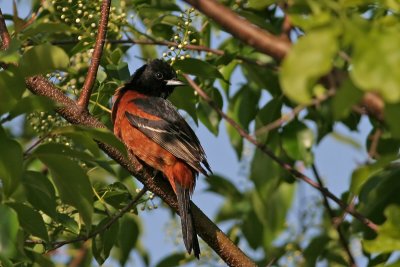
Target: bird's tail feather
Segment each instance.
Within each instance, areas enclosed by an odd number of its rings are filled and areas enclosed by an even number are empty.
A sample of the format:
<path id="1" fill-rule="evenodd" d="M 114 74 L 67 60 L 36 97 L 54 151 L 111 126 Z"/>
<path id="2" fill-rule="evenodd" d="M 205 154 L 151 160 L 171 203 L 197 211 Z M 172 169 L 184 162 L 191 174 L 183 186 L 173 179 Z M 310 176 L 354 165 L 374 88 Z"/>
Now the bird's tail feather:
<path id="1" fill-rule="evenodd" d="M 179 211 L 181 219 L 182 233 L 185 246 L 189 254 L 190 254 L 193 249 L 194 256 L 199 259 L 200 251 L 199 242 L 197 237 L 197 233 L 195 227 L 191 209 L 190 194 L 190 189 L 182 187 L 179 183 L 175 183 L 176 193 L 179 207 Z"/>

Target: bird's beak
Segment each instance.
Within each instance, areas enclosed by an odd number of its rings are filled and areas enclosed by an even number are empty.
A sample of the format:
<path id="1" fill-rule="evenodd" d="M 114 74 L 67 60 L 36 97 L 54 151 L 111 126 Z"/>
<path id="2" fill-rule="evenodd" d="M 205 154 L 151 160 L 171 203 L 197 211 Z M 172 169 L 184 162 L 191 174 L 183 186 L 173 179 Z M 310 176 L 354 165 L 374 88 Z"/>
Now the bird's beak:
<path id="1" fill-rule="evenodd" d="M 182 86 L 186 85 L 185 83 L 179 80 L 175 79 L 170 79 L 172 80 L 166 80 L 166 85 L 169 86 Z"/>

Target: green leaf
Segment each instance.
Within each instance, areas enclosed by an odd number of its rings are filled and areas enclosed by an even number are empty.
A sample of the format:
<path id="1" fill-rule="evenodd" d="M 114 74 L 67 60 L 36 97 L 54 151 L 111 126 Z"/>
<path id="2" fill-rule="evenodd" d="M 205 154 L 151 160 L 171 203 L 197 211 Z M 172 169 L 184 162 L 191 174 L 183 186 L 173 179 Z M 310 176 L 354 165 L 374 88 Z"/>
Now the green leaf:
<path id="1" fill-rule="evenodd" d="M 384 31 L 381 32 L 373 31 L 365 37 L 361 39 L 355 39 L 354 52 L 352 59 L 352 70 L 350 73 L 351 77 L 356 85 L 361 89 L 367 91 L 377 91 L 387 102 L 394 103 L 400 101 L 400 91 L 398 86 L 400 83 L 400 75 L 398 75 L 398 63 L 400 59 L 400 35 L 396 32 L 392 32 L 389 34 Z"/>
<path id="2" fill-rule="evenodd" d="M 2 153 L 0 153 L 0 177 L 5 195 L 8 197 L 14 192 L 19 184 L 22 175 L 23 169 L 23 160 L 22 149 L 18 142 L 14 140 L 9 138 L 6 134 L 3 128 L 0 125 L 0 146 Z"/>
<path id="3" fill-rule="evenodd" d="M 247 80 L 247 84 L 249 87 L 261 89 L 267 89 L 270 94 L 275 97 L 281 96 L 282 92 L 277 74 L 272 70 L 265 67 L 259 66 L 253 64 L 245 63 L 241 64 L 243 73 Z M 259 60 L 259 57 L 256 59 Z"/>
<path id="4" fill-rule="evenodd" d="M 39 172 L 27 171 L 23 176 L 23 180 L 22 180 L 28 200 L 34 207 L 44 212 L 51 217 L 55 218 L 56 212 L 56 199 L 55 190 L 52 184 L 45 175 Z"/>
<path id="5" fill-rule="evenodd" d="M 12 262 L 1 252 L 0 253 L 0 266 L 5 267 L 12 267 L 14 266 Z"/>
<path id="6" fill-rule="evenodd" d="M 92 249 L 93 255 L 98 263 L 101 265 L 105 262 L 109 255 L 112 248 L 117 241 L 118 234 L 119 228 L 119 224 L 118 220 L 105 230 L 100 233 L 101 234 L 96 235 L 92 242 Z M 102 229 L 106 223 L 111 219 L 106 218 L 100 222 L 96 229 Z"/>
<path id="7" fill-rule="evenodd" d="M 10 207 L 0 204 L 0 248 L 1 254 L 7 257 L 11 257 L 14 253 L 16 246 L 16 241 L 18 229 L 19 228 L 18 217 L 17 215 Z"/>
<path id="8" fill-rule="evenodd" d="M 209 79 L 214 78 L 218 78 L 224 80 L 224 78 L 217 68 L 217 67 L 212 64 L 208 63 L 208 62 L 197 59 L 192 58 L 188 58 L 183 60 L 179 60 L 175 62 L 174 67 L 175 69 L 180 70 L 184 73 L 191 74 L 196 76 L 205 78 Z"/>
<path id="9" fill-rule="evenodd" d="M 228 198 L 233 200 L 238 201 L 243 197 L 242 193 L 240 192 L 232 182 L 221 176 L 217 175 L 212 175 L 208 177 L 207 176 L 206 180 L 209 186 L 206 191 L 214 192 Z"/>
<path id="10" fill-rule="evenodd" d="M 211 132 L 215 135 L 218 135 L 219 129 L 219 124 L 221 120 L 221 116 L 207 103 L 201 100 L 200 99 L 197 109 L 197 114 L 199 119 L 208 129 Z M 212 88 L 208 88 L 204 89 L 206 92 L 213 100 L 219 108 L 222 108 L 223 101 L 222 96 L 219 91 L 219 90 L 213 87 Z"/>
<path id="11" fill-rule="evenodd" d="M 235 70 L 237 66 L 238 65 L 236 61 L 233 61 L 226 65 L 224 65 L 222 66 L 220 71 L 222 74 L 224 78 L 224 80 L 230 82 L 231 77 Z M 229 95 L 230 83 L 225 82 L 221 80 L 218 81 L 220 81 L 220 85 L 223 89 L 225 91 L 226 95 Z"/>
<path id="12" fill-rule="evenodd" d="M 387 167 L 383 170 L 377 173 L 366 182 L 364 184 L 361 189 L 359 197 L 360 205 L 359 209 L 362 214 L 373 221 L 378 224 L 383 222 L 385 218 L 384 217 L 383 212 L 388 205 L 393 204 L 400 204 L 400 198 L 398 197 L 398 193 L 400 190 L 400 181 L 398 178 L 400 175 L 400 169 L 395 166 L 391 167 Z"/>
<path id="13" fill-rule="evenodd" d="M 334 96 L 332 105 L 333 111 L 333 115 L 336 120 L 344 118 L 349 115 L 352 110 L 352 108 L 355 104 L 359 103 L 362 98 L 363 94 L 364 93 L 354 86 L 350 79 L 346 79 L 341 86 Z"/>
<path id="14" fill-rule="evenodd" d="M 118 244 L 120 248 L 121 252 L 120 261 L 121 267 L 125 264 L 129 257 L 131 251 L 136 245 L 138 241 L 140 230 L 139 226 L 133 214 L 125 214 L 122 218 L 120 223 L 120 228 L 118 236 Z"/>
<path id="15" fill-rule="evenodd" d="M 80 233 L 78 223 L 73 219 L 67 215 L 62 213 L 57 213 L 55 219 L 58 222 L 62 224 L 62 226 L 69 230 L 71 232 L 77 235 Z"/>
<path id="16" fill-rule="evenodd" d="M 250 123 L 255 117 L 258 111 L 258 104 L 260 96 L 260 90 L 245 85 L 241 88 L 236 93 L 229 102 L 228 116 L 237 122 L 247 131 Z M 226 125 L 228 135 L 233 146 L 239 159 L 240 159 L 242 151 L 243 145 L 243 139 L 238 133 L 236 129 L 228 123 Z"/>
<path id="17" fill-rule="evenodd" d="M 51 176 L 63 202 L 73 206 L 78 210 L 84 221 L 87 228 L 90 230 L 93 210 L 93 195 L 91 185 L 87 175 L 79 165 L 78 163 L 65 156 L 52 154 L 44 155 L 39 154 L 38 157 L 50 170 Z"/>
<path id="18" fill-rule="evenodd" d="M 308 128 L 305 124 L 297 120 L 294 120 L 288 124 L 284 127 L 281 135 L 282 137 L 282 145 L 287 154 L 294 160 L 299 160 L 303 161 L 306 165 L 310 165 L 313 161 L 313 153 L 310 151 L 314 143 L 314 136 L 312 130 Z"/>
<path id="19" fill-rule="evenodd" d="M 265 104 L 265 106 L 261 108 L 257 114 L 255 121 L 256 123 L 255 127 L 256 131 L 256 135 L 258 140 L 263 142 L 264 141 L 268 138 L 268 132 L 266 132 L 264 127 L 269 124 L 281 117 L 282 102 L 282 98 L 274 98 L 269 101 L 269 102 Z M 275 130 L 274 128 L 275 131 L 280 128 L 278 126 Z"/>
<path id="20" fill-rule="evenodd" d="M 182 263 L 186 258 L 186 257 L 185 253 L 177 253 L 170 255 L 160 260 L 156 265 L 156 267 L 165 267 L 176 266 L 180 266 Z"/>
<path id="21" fill-rule="evenodd" d="M 384 108 L 384 115 L 385 121 L 389 127 L 391 133 L 393 138 L 397 138 L 400 139 L 400 125 L 398 122 L 398 116 L 400 113 L 400 104 L 386 104 Z"/>
<path id="22" fill-rule="evenodd" d="M 170 101 L 179 109 L 181 109 L 187 112 L 193 119 L 197 124 L 198 121 L 196 109 L 197 98 L 196 97 L 194 91 L 191 87 L 184 86 L 176 89 L 169 98 Z"/>
<path id="23" fill-rule="evenodd" d="M 388 253 L 400 250 L 400 206 L 396 205 L 389 205 L 385 210 L 385 216 L 387 219 L 383 225 L 379 226 L 378 233 L 377 237 L 373 240 L 364 240 L 363 245 L 364 249 L 370 253 Z"/>
<path id="24" fill-rule="evenodd" d="M 333 29 L 328 29 L 310 32 L 306 35 L 300 38 L 298 42 L 293 47 L 289 53 L 284 59 L 280 75 L 280 80 L 283 92 L 290 99 L 298 103 L 305 104 L 309 104 L 313 96 L 313 88 L 320 77 L 329 72 L 332 67 L 332 60 L 338 49 L 338 42 L 337 35 Z"/>
<path id="25" fill-rule="evenodd" d="M 258 188 L 251 195 L 251 204 L 257 217 L 262 225 L 260 232 L 262 232 L 262 244 L 266 251 L 272 249 L 272 243 L 282 232 L 286 228 L 285 226 L 287 213 L 290 209 L 295 191 L 295 184 L 283 183 L 276 185 L 274 181 L 271 181 Z"/>
<path id="26" fill-rule="evenodd" d="M 8 70 L 0 71 L 0 97 L 1 101 L 0 110 L 0 115 L 8 112 L 17 104 L 23 93 L 25 89 L 25 84 L 23 76 L 20 75 L 20 72 L 11 66 Z"/>
<path id="27" fill-rule="evenodd" d="M 100 84 L 104 82 L 107 78 L 107 73 L 101 68 L 99 68 L 97 72 L 96 79 Z"/>
<path id="28" fill-rule="evenodd" d="M 123 57 L 124 55 L 123 51 L 119 48 L 116 48 L 116 49 L 112 51 L 110 55 L 110 59 L 113 64 L 117 65 Z"/>
<path id="29" fill-rule="evenodd" d="M 155 36 L 163 38 L 165 40 L 167 40 L 171 38 L 172 35 L 173 37 L 174 32 L 171 25 L 166 24 L 162 23 L 157 23 L 153 25 L 152 24 L 151 29 L 152 32 Z"/>
<path id="30" fill-rule="evenodd" d="M 241 229 L 247 241 L 251 248 L 255 250 L 255 249 L 259 248 L 262 244 L 263 234 L 263 226 L 256 215 L 255 215 L 254 211 L 250 211 L 252 212 L 249 212 L 247 217 L 242 222 Z"/>
<path id="31" fill-rule="evenodd" d="M 48 242 L 49 238 L 42 216 L 35 210 L 28 206 L 21 203 L 8 203 L 7 205 L 14 209 L 18 215 L 18 220 L 20 225 L 25 231 Z"/>
<path id="32" fill-rule="evenodd" d="M 112 78 L 114 78 L 118 80 L 125 81 L 129 79 L 130 77 L 130 75 L 128 65 L 126 62 L 121 62 L 116 65 L 112 64 L 106 66 L 107 74 Z"/>
<path id="33" fill-rule="evenodd" d="M 12 39 L 10 44 L 7 50 L 1 50 L 0 53 L 0 62 L 2 62 L 8 64 L 15 64 L 19 61 L 20 57 L 20 53 L 19 51 L 21 47 L 21 41 L 20 41 L 16 39 Z"/>
<path id="34" fill-rule="evenodd" d="M 242 155 L 243 147 L 243 138 L 239 133 L 231 124 L 226 122 L 225 124 L 226 126 L 226 130 L 229 137 L 230 142 L 234 149 L 236 153 L 237 159 L 238 157 L 239 161 Z"/>
<path id="35" fill-rule="evenodd" d="M 59 47 L 48 44 L 42 44 L 34 47 L 25 52 L 21 59 L 20 63 L 20 67 L 25 76 L 30 76 L 38 74 L 46 74 L 58 70 L 64 70 L 68 68 L 69 62 L 69 58 L 67 54 Z"/>
<path id="36" fill-rule="evenodd" d="M 123 208 L 123 206 L 126 206 L 131 199 L 132 197 L 128 189 L 123 183 L 119 182 L 116 182 L 110 185 L 109 185 L 104 189 L 102 189 L 98 190 L 104 200 L 105 201 L 117 209 Z"/>
<path id="37" fill-rule="evenodd" d="M 311 267 L 316 266 L 318 259 L 324 252 L 327 248 L 330 240 L 331 240 L 328 235 L 323 234 L 320 236 L 316 236 L 318 237 L 313 238 L 304 251 L 304 256 L 307 260 L 306 265 Z"/>
<path id="38" fill-rule="evenodd" d="M 229 112 L 228 114 L 245 129 L 248 129 L 249 124 L 255 117 L 257 113 L 258 109 L 258 104 L 261 92 L 260 90 L 247 86 L 243 86 L 233 97 L 230 101 Z"/>

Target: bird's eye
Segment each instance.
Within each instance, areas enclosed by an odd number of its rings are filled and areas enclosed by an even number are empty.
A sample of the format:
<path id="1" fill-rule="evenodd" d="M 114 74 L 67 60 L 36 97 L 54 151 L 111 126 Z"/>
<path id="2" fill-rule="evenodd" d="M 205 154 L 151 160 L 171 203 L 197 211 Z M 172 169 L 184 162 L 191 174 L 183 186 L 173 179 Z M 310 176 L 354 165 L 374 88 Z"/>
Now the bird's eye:
<path id="1" fill-rule="evenodd" d="M 158 80 L 159 80 L 163 79 L 163 74 L 161 72 L 157 72 L 155 75 Z"/>

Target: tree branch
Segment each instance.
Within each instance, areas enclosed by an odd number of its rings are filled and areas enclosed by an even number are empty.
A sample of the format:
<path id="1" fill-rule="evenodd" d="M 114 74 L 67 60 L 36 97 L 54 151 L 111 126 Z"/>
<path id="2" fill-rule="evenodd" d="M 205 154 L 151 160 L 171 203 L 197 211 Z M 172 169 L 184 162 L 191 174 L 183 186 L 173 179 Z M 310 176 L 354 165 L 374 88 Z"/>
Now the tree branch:
<path id="1" fill-rule="evenodd" d="M 89 67 L 83 87 L 80 95 L 78 100 L 78 104 L 82 109 L 86 111 L 88 106 L 93 86 L 96 78 L 105 41 L 110 8 L 111 4 L 111 0 L 103 0 L 101 8 L 101 16 L 98 28 L 98 31 L 95 43 L 93 54 L 91 59 L 91 63 Z"/>
<path id="2" fill-rule="evenodd" d="M 336 224 L 335 221 L 336 216 L 335 215 L 330 205 L 327 197 L 323 194 L 322 194 L 324 205 L 331 219 L 332 226 L 335 228 L 338 234 L 340 242 L 348 257 L 349 265 L 349 266 L 353 267 L 357 266 L 353 255 L 352 254 L 345 236 L 344 236 L 343 232 L 340 227 L 340 224 Z M 312 164 L 312 170 L 315 177 L 320 187 L 324 187 L 324 184 L 315 165 L 316 164 Z"/>
<path id="3" fill-rule="evenodd" d="M 243 253 L 197 206 L 193 203 L 191 205 L 196 228 L 200 237 L 230 266 L 256 266 L 254 262 Z M 52 85 L 48 80 L 41 76 L 35 76 L 27 79 L 26 82 L 28 89 L 35 94 L 47 97 L 55 101 L 60 107 L 56 109 L 59 114 L 72 124 L 77 124 L 89 127 L 102 128 L 107 127 L 88 113 L 82 113 L 80 107 L 73 101 Z M 177 212 L 178 208 L 176 198 L 168 182 L 160 175 L 153 177 L 152 171 L 143 166 L 132 154 L 128 160 L 119 151 L 112 147 L 103 143 L 98 142 L 99 147 L 109 156 L 117 162 L 141 182 L 150 191 L 157 195 L 166 203 Z"/>
<path id="4" fill-rule="evenodd" d="M 0 36 L 2 40 L 2 44 L 1 48 L 2 50 L 6 50 L 9 46 L 11 40 L 5 21 L 5 19 L 2 13 L 1 8 L 0 9 Z"/>
<path id="5" fill-rule="evenodd" d="M 220 25 L 228 32 L 243 42 L 253 47 L 260 52 L 267 54 L 280 61 L 288 52 L 291 46 L 289 42 L 273 35 L 249 22 L 238 15 L 228 8 L 214 0 L 183 0 L 205 14 L 209 18 L 213 19 L 216 23 Z"/>
<path id="6" fill-rule="evenodd" d="M 92 238 L 108 229 L 121 217 L 130 210 L 132 209 L 132 208 L 140 199 L 146 192 L 147 190 L 145 186 L 126 206 L 119 211 L 102 227 L 94 231 L 90 234 L 88 236 L 84 236 L 78 237 L 74 239 L 63 241 L 53 243 L 52 247 L 45 252 L 48 253 L 61 247 L 67 244 L 81 242 L 81 241 L 85 241 Z"/>
<path id="7" fill-rule="evenodd" d="M 362 222 L 365 226 L 377 232 L 378 226 L 367 218 L 355 210 L 354 208 L 347 205 L 341 200 L 332 193 L 326 188 L 321 186 L 310 178 L 297 170 L 274 154 L 266 145 L 258 142 L 255 138 L 250 135 L 238 124 L 234 120 L 224 113 L 210 97 L 186 74 L 183 75 L 188 82 L 199 95 L 223 118 L 236 129 L 239 134 L 253 144 L 264 153 L 267 155 L 284 169 L 291 173 L 294 177 L 304 181 L 338 204 L 341 208 L 349 213 Z"/>

